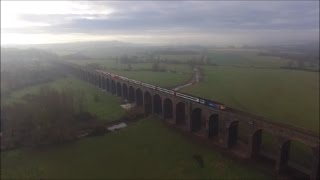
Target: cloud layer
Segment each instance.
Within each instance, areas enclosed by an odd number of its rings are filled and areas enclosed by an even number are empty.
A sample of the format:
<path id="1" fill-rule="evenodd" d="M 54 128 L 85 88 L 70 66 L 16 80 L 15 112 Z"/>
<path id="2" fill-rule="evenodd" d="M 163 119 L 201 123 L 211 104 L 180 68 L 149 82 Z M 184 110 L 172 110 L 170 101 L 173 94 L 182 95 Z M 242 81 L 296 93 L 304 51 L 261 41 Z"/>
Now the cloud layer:
<path id="1" fill-rule="evenodd" d="M 17 18 L 20 22 L 29 23 L 29 26 L 11 26 L 8 22 L 1 30 L 2 33 L 30 34 L 49 34 L 57 36 L 61 35 L 65 36 L 69 34 L 78 35 L 80 41 L 83 36 L 109 37 L 109 39 L 161 43 L 168 43 L 172 42 L 183 43 L 227 44 L 267 42 L 277 42 L 309 40 L 315 40 L 319 38 L 319 1 L 228 1 L 224 2 L 220 1 L 157 1 L 153 2 L 147 1 L 129 1 L 113 2 L 109 1 L 103 2 L 96 1 L 90 2 L 78 1 L 80 2 L 44 2 L 32 11 L 15 9 Z M 31 2 L 31 7 L 37 7 L 38 2 Z M 1 10 L 6 7 L 2 5 Z M 16 2 L 16 7 L 20 6 Z M 2 13 L 1 16 L 7 16 Z M 49 10 L 44 10 L 48 7 Z"/>

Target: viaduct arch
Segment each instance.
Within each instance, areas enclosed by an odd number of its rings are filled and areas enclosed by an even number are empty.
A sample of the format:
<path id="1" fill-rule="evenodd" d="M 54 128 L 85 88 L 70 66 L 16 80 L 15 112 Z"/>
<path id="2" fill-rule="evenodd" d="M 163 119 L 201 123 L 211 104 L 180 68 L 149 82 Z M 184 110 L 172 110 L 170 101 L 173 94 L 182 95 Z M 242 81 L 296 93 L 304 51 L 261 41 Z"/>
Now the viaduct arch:
<path id="1" fill-rule="evenodd" d="M 161 115 L 162 113 L 162 102 L 161 97 L 157 94 L 156 93 L 153 97 L 153 107 L 154 107 L 153 111 L 155 115 Z"/>
<path id="2" fill-rule="evenodd" d="M 129 97 L 128 92 L 128 88 L 126 84 L 122 84 L 122 89 L 123 93 L 122 91 L 123 97 L 125 100 L 128 100 L 128 95 Z"/>
<path id="3" fill-rule="evenodd" d="M 163 113 L 164 119 L 172 119 L 173 117 L 173 103 L 171 99 L 170 98 L 166 98 L 163 103 L 163 111 L 164 111 Z"/>
<path id="4" fill-rule="evenodd" d="M 143 94 L 141 89 L 139 88 L 136 89 L 136 95 L 135 93 L 136 98 L 136 102 L 137 106 L 142 107 L 143 105 Z"/>
<path id="5" fill-rule="evenodd" d="M 146 115 L 151 114 L 155 114 L 159 116 L 163 119 L 172 119 L 177 126 L 182 130 L 190 132 L 196 135 L 200 134 L 209 140 L 215 141 L 221 146 L 225 148 L 234 148 L 239 142 L 239 131 L 242 131 L 238 124 L 242 123 L 246 124 L 248 128 L 247 145 L 247 153 L 249 158 L 254 158 L 260 155 L 263 142 L 263 131 L 272 134 L 275 138 L 276 156 L 274 156 L 275 165 L 274 170 L 280 173 L 288 167 L 288 163 L 290 159 L 290 150 L 292 147 L 291 142 L 298 142 L 302 143 L 310 148 L 312 153 L 311 166 L 308 174 L 311 180 L 319 179 L 319 156 L 320 142 L 318 136 L 305 130 L 284 124 L 272 122 L 261 117 L 238 111 L 230 112 L 216 109 L 175 96 L 164 93 L 154 89 L 138 85 L 133 82 L 113 78 L 109 73 L 102 73 L 72 64 L 61 64 L 65 67 L 79 77 L 101 88 L 105 87 L 107 91 L 126 99 L 130 102 L 135 102 L 138 106 L 142 106 Z"/>

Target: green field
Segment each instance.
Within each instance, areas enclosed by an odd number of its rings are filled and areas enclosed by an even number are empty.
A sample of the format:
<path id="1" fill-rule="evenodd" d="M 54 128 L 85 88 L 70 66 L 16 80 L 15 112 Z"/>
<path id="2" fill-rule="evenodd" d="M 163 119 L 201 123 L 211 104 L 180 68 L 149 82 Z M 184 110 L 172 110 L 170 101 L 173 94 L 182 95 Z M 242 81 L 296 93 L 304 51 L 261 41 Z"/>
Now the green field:
<path id="1" fill-rule="evenodd" d="M 82 178 L 86 179 L 109 178 L 132 178 L 136 179 L 145 178 L 193 178 L 254 179 L 270 179 L 271 177 L 263 173 L 255 167 L 251 167 L 225 157 L 210 149 L 194 143 L 178 133 L 167 129 L 159 120 L 151 118 L 147 118 L 118 132 L 99 137 L 87 138 L 68 144 L 48 149 L 34 150 L 21 149 L 1 153 L 1 178 L 16 178 L 20 179 L 24 178 L 64 178 L 69 179 L 73 178 L 78 179 Z M 197 161 L 193 158 L 193 154 L 197 154 L 201 155 L 204 161 L 204 168 L 200 167 Z"/>
<path id="2" fill-rule="evenodd" d="M 109 72 L 127 77 L 133 79 L 159 86 L 167 88 L 172 88 L 187 82 L 192 76 L 192 71 L 191 67 L 185 64 L 162 64 L 167 70 L 176 72 L 152 72 L 152 63 L 131 63 L 132 71 L 127 71 L 128 65 L 126 64 L 117 63 L 113 60 L 97 60 L 93 61 L 85 60 L 82 61 L 71 61 L 72 63 L 76 63 L 82 65 L 86 65 L 91 63 L 95 63 L 99 64 L 103 67 Z"/>
<path id="3" fill-rule="evenodd" d="M 299 127 L 308 129 L 319 133 L 319 73 L 311 72 L 295 71 L 276 69 L 258 69 L 246 68 L 224 67 L 203 67 L 204 71 L 204 80 L 200 83 L 182 90 L 182 91 L 208 98 L 224 103 L 229 106 L 243 110 L 248 112 L 266 117 L 273 121 L 287 123 Z"/>
<path id="4" fill-rule="evenodd" d="M 179 178 L 237 178 L 270 179 L 270 177 L 254 167 L 244 166 L 242 164 L 200 145 L 194 143 L 189 140 L 178 133 L 168 129 L 157 119 L 147 118 L 116 133 L 107 134 L 101 137 L 87 138 L 71 143 L 43 149 L 20 149 L 1 152 L 1 179 L 24 179 L 55 178 L 77 179 L 82 178 L 86 179 L 107 178 L 170 178 L 174 177 Z M 12 93 L 8 98 L 4 100 L 4 103 L 10 103 L 21 100 L 24 95 L 36 93 L 39 88 L 43 86 L 50 86 L 61 90 L 66 88 L 84 92 L 87 100 L 87 104 L 89 111 L 104 120 L 111 120 L 116 117 L 120 117 L 125 112 L 120 108 L 116 97 L 105 94 L 93 86 L 89 84 L 73 78 L 69 77 L 52 82 L 27 88 Z M 198 162 L 193 158 L 193 154 L 200 154 L 204 160 L 205 168 L 200 168 Z M 98 95 L 101 101 L 97 102 L 94 101 L 94 95 Z"/>
<path id="5" fill-rule="evenodd" d="M 203 67 L 204 73 L 204 77 L 203 81 L 199 83 L 181 90 L 181 91 L 207 98 L 223 103 L 228 106 L 235 108 L 254 114 L 262 116 L 272 121 L 290 124 L 299 128 L 303 128 L 312 131 L 317 135 L 319 131 L 319 73 L 312 72 L 296 71 L 277 69 L 261 69 L 247 68 L 225 67 Z M 294 141 L 291 146 L 291 160 L 303 166 L 310 167 L 312 156 L 311 149 L 304 144 Z M 268 152 L 273 153 L 275 146 L 271 144 L 275 141 L 273 136 L 268 134 L 264 134 L 263 144 L 263 149 Z M 247 139 L 246 135 L 242 137 L 240 130 L 240 138 Z"/>
<path id="6" fill-rule="evenodd" d="M 69 90 L 73 90 L 76 96 L 83 96 L 85 100 L 84 104 L 84 108 L 89 112 L 96 115 L 99 120 L 104 121 L 112 121 L 117 119 L 124 115 L 125 111 L 119 106 L 115 106 L 114 104 L 119 104 L 118 98 L 109 94 L 98 89 L 94 86 L 88 83 L 82 81 L 78 79 L 71 77 L 59 79 L 58 80 L 51 82 L 21 89 L 13 92 L 7 97 L 3 98 L 1 102 L 5 104 L 16 102 L 22 102 L 22 97 L 28 94 L 32 94 L 36 93 L 42 87 L 47 86 L 52 87 L 58 90 L 68 89 Z"/>
<path id="7" fill-rule="evenodd" d="M 211 51 L 208 56 L 209 57 L 213 60 L 213 62 L 219 65 L 226 66 L 232 65 L 236 66 L 253 67 L 273 68 L 277 68 L 281 66 L 285 66 L 291 60 L 276 57 L 266 56 L 260 56 L 257 54 L 259 50 L 235 50 L 221 49 L 217 50 L 218 49 Z"/>

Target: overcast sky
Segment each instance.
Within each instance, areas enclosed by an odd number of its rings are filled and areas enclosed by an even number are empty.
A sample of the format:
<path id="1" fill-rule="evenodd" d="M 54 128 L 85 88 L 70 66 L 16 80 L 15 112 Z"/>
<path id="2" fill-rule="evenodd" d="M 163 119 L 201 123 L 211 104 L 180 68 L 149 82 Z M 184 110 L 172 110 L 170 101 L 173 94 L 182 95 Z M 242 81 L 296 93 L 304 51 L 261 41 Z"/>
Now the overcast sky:
<path id="1" fill-rule="evenodd" d="M 193 1 L 123 1 L 119 2 L 107 1 L 103 2 L 97 1 L 90 2 L 82 1 L 57 1 L 53 2 L 47 1 L 21 1 L 1 1 L 1 44 L 22 44 L 55 43 L 80 41 L 113 40 L 141 43 L 170 44 L 215 44 L 220 45 L 233 44 L 231 45 L 258 43 L 274 43 L 297 42 L 315 40 L 319 40 L 319 1 L 289 1 L 285 0 L 280 2 L 274 1 L 203 1 L 199 2 Z"/>

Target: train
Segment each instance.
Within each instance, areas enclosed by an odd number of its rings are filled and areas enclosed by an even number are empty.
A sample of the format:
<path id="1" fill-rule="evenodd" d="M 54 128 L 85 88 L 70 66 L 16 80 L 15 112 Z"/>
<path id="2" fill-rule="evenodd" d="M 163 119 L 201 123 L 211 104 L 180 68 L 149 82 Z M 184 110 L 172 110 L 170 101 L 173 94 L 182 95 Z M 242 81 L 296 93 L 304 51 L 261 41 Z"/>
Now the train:
<path id="1" fill-rule="evenodd" d="M 197 97 L 187 94 L 163 88 L 157 86 L 142 82 L 130 79 L 126 77 L 109 73 L 104 71 L 96 70 L 96 71 L 105 75 L 108 75 L 112 77 L 112 78 L 116 80 L 118 79 L 129 82 L 146 87 L 147 88 L 160 91 L 161 92 L 175 96 L 192 101 L 206 106 L 211 107 L 215 109 L 222 110 L 226 110 L 227 108 L 224 104 L 211 100 Z"/>

